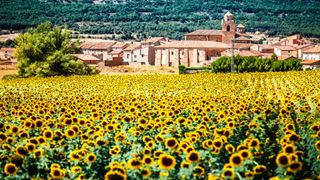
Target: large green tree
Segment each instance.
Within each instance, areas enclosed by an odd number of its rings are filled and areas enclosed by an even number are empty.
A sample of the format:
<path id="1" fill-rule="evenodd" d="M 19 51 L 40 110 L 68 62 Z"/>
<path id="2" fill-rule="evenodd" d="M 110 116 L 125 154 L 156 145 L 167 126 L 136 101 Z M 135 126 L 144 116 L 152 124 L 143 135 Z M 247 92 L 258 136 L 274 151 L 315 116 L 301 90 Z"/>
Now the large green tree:
<path id="1" fill-rule="evenodd" d="M 16 40 L 16 50 L 15 55 L 18 61 L 19 76 L 26 77 L 35 76 L 39 76 L 44 77 L 61 75 L 65 76 L 72 75 L 80 75 L 95 74 L 99 72 L 96 69 L 89 67 L 81 62 L 76 60 L 71 54 L 79 52 L 78 46 L 78 42 L 73 42 L 71 41 L 69 32 L 62 29 L 58 27 L 53 26 L 49 21 L 40 25 L 36 28 L 30 28 L 27 32 L 20 35 Z"/>

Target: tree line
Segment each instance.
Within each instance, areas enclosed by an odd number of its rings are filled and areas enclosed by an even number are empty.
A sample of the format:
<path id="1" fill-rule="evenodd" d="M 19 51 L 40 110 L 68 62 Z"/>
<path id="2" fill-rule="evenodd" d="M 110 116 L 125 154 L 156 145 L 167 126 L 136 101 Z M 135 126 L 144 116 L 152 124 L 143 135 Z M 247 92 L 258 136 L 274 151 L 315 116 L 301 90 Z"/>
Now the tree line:
<path id="1" fill-rule="evenodd" d="M 72 29 L 81 33 L 100 34 L 107 34 L 124 35 L 119 38 L 126 39 L 141 39 L 151 36 L 164 36 L 176 39 L 182 39 L 185 33 L 198 29 L 220 29 L 222 16 L 228 10 L 235 14 L 238 23 L 243 23 L 248 31 L 267 31 L 272 35 L 290 35 L 298 32 L 307 37 L 320 37 L 320 33 L 319 29 L 314 27 L 320 27 L 320 15 L 318 8 L 320 5 L 320 1 L 314 0 L 287 0 L 283 1 L 273 0 L 266 1 L 262 0 L 243 0 L 239 1 L 217 0 L 210 1 L 204 0 L 177 0 L 169 1 L 165 0 L 147 1 L 133 0 L 115 4 L 111 1 L 107 1 L 103 4 L 94 4 L 89 0 L 71 0 L 67 1 L 55 0 L 47 0 L 43 1 L 35 0 L 4 0 L 0 7 L 0 27 L 4 29 L 15 29 L 22 30 L 31 27 L 35 27 L 43 22 L 48 20 L 57 25 L 65 25 Z"/>
<path id="2" fill-rule="evenodd" d="M 248 72 L 278 72 L 287 71 L 302 70 L 302 63 L 300 59 L 292 58 L 291 58 L 287 60 L 277 60 L 277 58 L 274 54 L 271 58 L 248 57 L 243 57 L 238 55 L 234 57 L 234 68 L 235 72 L 243 73 Z M 212 72 L 217 73 L 219 72 L 224 73 L 231 72 L 231 57 L 225 57 L 225 56 L 218 59 L 211 64 L 212 70 Z"/>

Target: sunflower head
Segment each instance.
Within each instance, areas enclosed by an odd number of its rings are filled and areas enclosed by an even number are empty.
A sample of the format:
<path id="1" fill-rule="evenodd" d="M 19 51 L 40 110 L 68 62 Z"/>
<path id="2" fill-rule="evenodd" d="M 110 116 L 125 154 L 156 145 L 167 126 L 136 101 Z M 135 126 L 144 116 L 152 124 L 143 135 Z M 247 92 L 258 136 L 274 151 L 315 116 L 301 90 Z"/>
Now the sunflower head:
<path id="1" fill-rule="evenodd" d="M 165 154 L 161 154 L 159 158 L 158 163 L 161 169 L 163 169 L 170 170 L 174 168 L 176 164 L 176 159 L 172 156 Z"/>
<path id="2" fill-rule="evenodd" d="M 15 175 L 16 174 L 18 170 L 17 166 L 13 163 L 9 163 L 5 165 L 4 169 L 4 173 L 8 175 Z"/>

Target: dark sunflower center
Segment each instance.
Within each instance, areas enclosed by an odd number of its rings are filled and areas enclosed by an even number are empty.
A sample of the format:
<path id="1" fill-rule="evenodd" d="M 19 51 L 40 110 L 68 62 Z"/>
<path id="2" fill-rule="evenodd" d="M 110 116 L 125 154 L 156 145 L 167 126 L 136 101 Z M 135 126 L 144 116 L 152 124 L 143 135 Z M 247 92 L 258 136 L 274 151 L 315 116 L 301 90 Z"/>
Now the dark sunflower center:
<path id="1" fill-rule="evenodd" d="M 8 167 L 7 170 L 9 173 L 15 173 L 16 172 L 16 168 L 15 167 L 11 165 L 11 166 Z"/>
<path id="2" fill-rule="evenodd" d="M 287 157 L 285 156 L 281 156 L 279 159 L 280 164 L 285 165 L 289 163 L 287 162 L 289 162 Z"/>
<path id="3" fill-rule="evenodd" d="M 197 153 L 191 153 L 190 157 L 188 158 L 192 161 L 196 161 L 200 158 L 199 157 Z"/>
<path id="4" fill-rule="evenodd" d="M 241 158 L 237 156 L 232 159 L 232 161 L 236 164 L 240 164 L 241 162 Z"/>
<path id="5" fill-rule="evenodd" d="M 162 160 L 162 164 L 165 166 L 171 166 L 173 162 L 174 161 L 170 158 L 164 157 Z"/>

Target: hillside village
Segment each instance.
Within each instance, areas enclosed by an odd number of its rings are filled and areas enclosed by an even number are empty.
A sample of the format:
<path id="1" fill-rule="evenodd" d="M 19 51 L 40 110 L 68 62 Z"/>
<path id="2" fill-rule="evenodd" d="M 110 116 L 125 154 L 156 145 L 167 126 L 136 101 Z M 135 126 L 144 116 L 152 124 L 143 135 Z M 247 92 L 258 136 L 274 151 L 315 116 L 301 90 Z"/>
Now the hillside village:
<path id="1" fill-rule="evenodd" d="M 179 41 L 170 39 L 165 37 L 155 37 L 149 38 L 141 42 L 118 42 L 109 40 L 87 39 L 82 40 L 80 46 L 81 50 L 81 54 L 73 54 L 77 59 L 92 66 L 107 67 L 123 65 L 136 66 L 140 65 L 151 66 L 171 66 L 176 67 L 183 64 L 187 67 L 200 67 L 209 65 L 221 56 L 232 56 L 232 51 L 237 55 L 247 57 L 251 56 L 265 58 L 270 58 L 274 53 L 278 58 L 278 60 L 286 60 L 292 58 L 302 59 L 303 66 L 304 70 L 308 68 L 313 69 L 320 68 L 320 46 L 302 37 L 298 34 L 293 35 L 282 39 L 273 37 L 271 39 L 267 34 L 259 33 L 250 33 L 246 32 L 245 26 L 236 22 L 236 18 L 231 12 L 226 13 L 221 21 L 222 26 L 222 30 L 197 30 L 193 32 L 185 34 L 184 40 Z M 0 48 L 0 65 L 16 64 L 17 62 L 13 56 L 14 48 Z"/>

